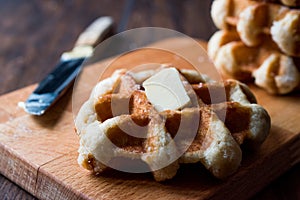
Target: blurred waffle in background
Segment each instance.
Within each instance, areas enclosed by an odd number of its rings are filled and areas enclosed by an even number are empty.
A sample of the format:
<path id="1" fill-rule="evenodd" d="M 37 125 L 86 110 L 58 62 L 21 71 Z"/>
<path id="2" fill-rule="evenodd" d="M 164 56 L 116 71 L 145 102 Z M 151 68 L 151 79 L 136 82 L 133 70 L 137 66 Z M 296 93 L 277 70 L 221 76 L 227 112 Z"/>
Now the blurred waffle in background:
<path id="1" fill-rule="evenodd" d="M 255 84 L 272 94 L 287 94 L 299 88 L 300 82 L 299 64 L 300 50 L 300 9 L 286 6 L 288 1 L 282 1 L 284 4 L 272 3 L 275 1 L 262 2 L 243 0 L 215 0 L 212 5 L 211 14 L 213 20 L 215 24 L 221 31 L 216 32 L 209 41 L 208 48 L 209 55 L 214 62 L 216 66 L 225 77 L 232 77 L 245 82 L 249 82 L 254 80 Z M 295 5 L 300 5 L 294 0 Z M 289 1 L 290 5 L 293 2 Z"/>

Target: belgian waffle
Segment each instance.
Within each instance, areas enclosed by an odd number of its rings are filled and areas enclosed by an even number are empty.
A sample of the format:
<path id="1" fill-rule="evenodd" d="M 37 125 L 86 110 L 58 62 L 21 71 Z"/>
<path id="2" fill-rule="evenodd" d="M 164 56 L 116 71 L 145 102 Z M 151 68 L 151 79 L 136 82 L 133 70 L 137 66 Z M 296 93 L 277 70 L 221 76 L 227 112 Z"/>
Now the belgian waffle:
<path id="1" fill-rule="evenodd" d="M 264 2 L 271 3 L 275 3 L 280 4 L 291 7 L 296 7 L 300 6 L 300 1 L 298 0 L 252 0 L 255 1 Z"/>
<path id="2" fill-rule="evenodd" d="M 294 9 L 277 4 L 256 2 L 247 0 L 215 0 L 212 6 L 211 14 L 214 22 L 217 27 L 224 30 L 232 30 L 236 29 L 239 34 L 242 41 L 248 46 L 254 47 L 262 44 L 267 36 L 271 36 L 272 40 L 276 43 L 281 51 L 288 56 L 300 57 L 300 10 Z"/>
<path id="3" fill-rule="evenodd" d="M 265 89 L 270 93 L 275 94 L 286 94 L 296 89 L 300 84 L 300 72 L 299 74 L 300 64 L 296 58 L 284 55 L 270 37 L 266 37 L 264 41 L 260 46 L 254 47 L 249 47 L 242 42 L 237 31 L 227 31 L 223 30 L 215 33 L 211 38 L 208 44 L 208 54 L 214 61 L 217 68 L 221 71 L 223 75 L 245 81 L 250 81 L 254 78 L 257 85 Z"/>
<path id="4" fill-rule="evenodd" d="M 182 77 L 182 83 L 193 102 L 180 109 L 159 111 L 150 103 L 141 85 L 144 80 L 157 73 L 157 69 L 138 73 L 126 72 L 126 70 L 118 70 L 111 77 L 101 81 L 94 87 L 90 97 L 81 108 L 75 122 L 77 132 L 80 138 L 80 142 L 78 162 L 82 166 L 97 173 L 104 171 L 110 167 L 108 163 L 117 157 L 140 161 L 146 164 L 152 172 L 156 181 L 164 181 L 175 176 L 181 163 L 192 163 L 201 162 L 216 178 L 224 178 L 235 172 L 239 167 L 242 157 L 240 145 L 244 143 L 255 148 L 263 142 L 269 133 L 270 125 L 270 119 L 268 113 L 260 106 L 256 104 L 256 99 L 246 85 L 234 80 L 228 80 L 223 83 L 213 81 L 193 70 L 179 70 Z M 196 94 L 194 100 L 191 93 Z M 180 137 L 179 132 L 184 133 Z"/>

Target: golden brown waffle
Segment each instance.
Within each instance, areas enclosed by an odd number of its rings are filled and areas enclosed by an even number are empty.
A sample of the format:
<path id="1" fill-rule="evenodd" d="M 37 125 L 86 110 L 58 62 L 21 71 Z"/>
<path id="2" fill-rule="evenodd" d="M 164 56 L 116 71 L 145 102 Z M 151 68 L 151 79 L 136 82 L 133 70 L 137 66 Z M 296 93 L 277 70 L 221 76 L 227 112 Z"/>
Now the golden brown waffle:
<path id="1" fill-rule="evenodd" d="M 300 57 L 300 10 L 289 8 L 278 4 L 266 3 L 244 0 L 215 0 L 212 6 L 211 14 L 215 24 L 219 29 L 230 30 L 236 29 L 239 34 L 242 41 L 248 46 L 255 47 L 264 43 L 265 38 L 271 36 L 272 40 L 276 43 L 281 51 L 288 56 Z"/>
<path id="2" fill-rule="evenodd" d="M 257 85 L 265 89 L 270 93 L 275 94 L 286 94 L 296 89 L 300 84 L 300 72 L 299 74 L 300 64 L 296 59 L 283 54 L 272 40 L 271 38 L 267 37 L 261 45 L 256 47 L 248 47 L 242 42 L 238 34 L 234 31 L 226 31 L 222 30 L 215 33 L 211 38 L 208 44 L 208 54 L 213 60 L 216 66 L 223 75 L 244 81 L 250 81 L 254 78 Z"/>
<path id="3" fill-rule="evenodd" d="M 274 3 L 280 4 L 291 7 L 296 7 L 300 6 L 300 0 L 252 0 L 255 1 L 261 2 Z"/>
<path id="4" fill-rule="evenodd" d="M 183 85 L 191 99 L 191 103 L 178 110 L 166 110 L 158 112 L 149 101 L 141 84 L 145 80 L 157 72 L 155 70 L 137 73 L 127 72 L 123 70 L 118 70 L 110 77 L 98 83 L 93 90 L 89 99 L 81 108 L 75 122 L 77 132 L 80 137 L 80 144 L 78 162 L 85 168 L 99 173 L 109 168 L 115 158 L 122 158 L 145 163 L 153 173 L 155 180 L 160 181 L 170 179 L 176 175 L 180 163 L 190 163 L 201 162 L 215 177 L 224 178 L 235 172 L 239 166 L 242 158 L 242 153 L 239 145 L 244 143 L 256 148 L 264 141 L 269 132 L 270 126 L 270 119 L 268 113 L 260 106 L 256 104 L 256 99 L 246 85 L 234 80 L 228 80 L 223 83 L 215 82 L 195 71 L 189 70 L 180 70 Z"/>

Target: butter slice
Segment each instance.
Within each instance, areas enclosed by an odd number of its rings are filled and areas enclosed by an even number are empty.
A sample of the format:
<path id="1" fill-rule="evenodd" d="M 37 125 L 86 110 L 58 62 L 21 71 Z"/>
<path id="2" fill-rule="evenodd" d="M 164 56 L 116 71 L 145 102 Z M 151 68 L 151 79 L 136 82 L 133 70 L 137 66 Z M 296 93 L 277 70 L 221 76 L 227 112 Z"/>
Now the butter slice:
<path id="1" fill-rule="evenodd" d="M 156 110 L 160 112 L 167 110 L 176 110 L 182 108 L 190 102 L 190 99 L 186 91 L 180 78 L 179 72 L 174 68 L 167 68 L 163 69 L 149 78 L 143 82 L 143 87 L 145 88 L 145 92 L 148 99 L 154 106 Z"/>

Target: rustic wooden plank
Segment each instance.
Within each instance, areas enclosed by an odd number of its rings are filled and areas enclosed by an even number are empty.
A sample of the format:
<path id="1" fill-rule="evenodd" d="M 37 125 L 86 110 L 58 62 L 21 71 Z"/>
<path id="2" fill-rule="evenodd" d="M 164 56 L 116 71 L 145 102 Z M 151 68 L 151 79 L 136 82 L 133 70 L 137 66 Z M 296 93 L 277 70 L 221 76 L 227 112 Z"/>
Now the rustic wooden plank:
<path id="1" fill-rule="evenodd" d="M 282 176 L 271 184 L 264 190 L 257 194 L 254 198 L 261 199 L 299 199 L 300 197 L 300 193 L 299 186 L 297 181 L 300 176 L 300 170 L 299 172 L 300 167 L 300 163 L 299 163 L 293 167 L 289 172 Z M 267 198 L 270 196 L 275 196 L 272 198 Z"/>
<path id="2" fill-rule="evenodd" d="M 0 176 L 0 183 L 1 181 L 0 187 L 0 191 L 1 191 L 0 195 L 0 199 L 21 199 L 32 200 L 36 199 L 36 198 L 32 196 L 21 188 L 4 177 L 2 176 Z M 9 191 L 11 192 L 6 192 Z"/>
<path id="3" fill-rule="evenodd" d="M 24 116 L 18 117 L 14 119 L 10 120 L 6 123 L 0 125 L 0 142 L 11 152 L 13 152 L 20 156 L 26 156 L 21 159 L 24 159 L 29 162 L 31 162 L 37 166 L 41 165 L 69 151 L 74 149 L 74 145 L 76 145 L 76 135 L 74 132 L 73 123 L 73 117 L 72 113 L 68 112 L 63 112 L 58 115 L 49 115 L 39 118 L 24 114 Z"/>
<path id="4" fill-rule="evenodd" d="M 38 167 L 70 151 L 75 149 L 77 136 L 74 132 L 73 125 L 69 125 L 73 120 L 73 116 L 71 112 L 63 110 L 63 106 L 68 102 L 68 96 L 64 97 L 51 111 L 44 116 L 40 117 L 36 117 L 28 115 L 18 106 L 18 102 L 26 100 L 26 99 L 36 86 L 37 85 L 32 85 L 21 90 L 21 92 L 17 91 L 1 96 L 0 101 L 0 108 L 1 112 L 0 117 L 0 173 L 5 175 L 30 193 L 34 194 L 36 184 Z"/>
<path id="5" fill-rule="evenodd" d="M 37 85 L 32 85 L 22 89 L 22 92 L 16 91 L 6 94 L 1 96 L 0 111 L 1 109 L 0 116 L 0 122 L 3 123 L 11 120 L 16 118 L 17 117 L 24 115 L 24 114 L 23 110 L 19 107 L 18 106 L 18 102 L 25 101 L 28 96 L 33 90 L 36 86 Z"/>
<path id="6" fill-rule="evenodd" d="M 245 155 L 241 166 L 237 173 L 225 181 L 219 181 L 209 175 L 203 167 L 199 164 L 181 166 L 181 168 L 174 179 L 165 183 L 159 183 L 155 182 L 150 174 L 131 174 L 111 171 L 97 177 L 85 170 L 80 168 L 76 162 L 77 152 L 74 152 L 68 156 L 62 157 L 41 167 L 39 172 L 37 196 L 43 199 L 74 199 L 79 197 L 83 199 L 99 199 L 104 197 L 110 199 L 122 199 L 126 198 L 133 199 L 153 199 L 158 196 L 164 199 L 197 199 L 201 198 L 224 199 L 224 195 L 229 199 L 244 199 L 250 197 L 275 178 L 280 174 L 290 168 L 291 159 L 290 152 L 287 147 L 294 146 L 299 148 L 300 142 L 299 138 L 290 140 L 287 142 L 284 140 L 287 134 L 292 135 L 294 134 L 283 130 L 277 127 L 273 127 L 272 132 L 273 135 L 263 144 L 260 151 Z M 273 145 L 278 139 L 281 139 L 277 146 Z M 297 140 L 297 144 L 292 142 Z"/>
<path id="7" fill-rule="evenodd" d="M 37 174 L 38 166 L 32 163 L 29 163 L 26 159 L 22 159 L 23 155 L 18 154 L 10 149 L 9 144 L 4 144 L 1 141 L 0 146 L 0 173 L 5 175 L 11 180 L 12 180 L 17 184 L 30 193 L 33 194 L 34 192 L 35 187 L 37 178 Z"/>

